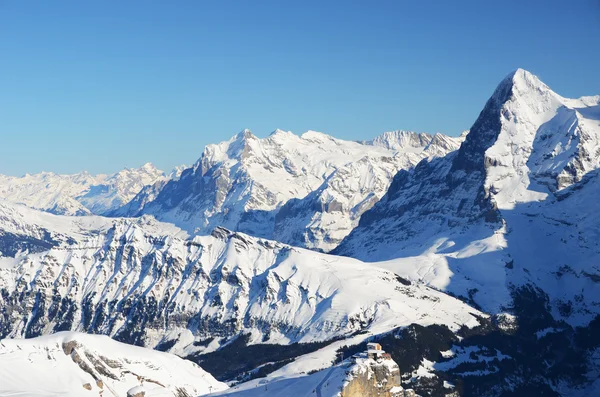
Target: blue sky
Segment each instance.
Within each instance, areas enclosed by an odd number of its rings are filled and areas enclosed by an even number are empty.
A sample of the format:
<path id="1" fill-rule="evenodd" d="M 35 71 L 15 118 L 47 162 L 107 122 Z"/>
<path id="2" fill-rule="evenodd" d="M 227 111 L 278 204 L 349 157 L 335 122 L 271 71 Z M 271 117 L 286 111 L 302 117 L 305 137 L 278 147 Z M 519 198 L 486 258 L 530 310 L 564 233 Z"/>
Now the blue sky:
<path id="1" fill-rule="evenodd" d="M 385 131 L 400 129 L 457 134 L 470 126 L 499 81 L 518 66 L 528 69 L 562 95 L 575 97 L 600 93 L 600 2 L 595 0 L 561 1 L 287 1 L 22 1 L 0 0 L 0 173 L 12 175 L 45 171 L 70 173 L 87 170 L 93 173 L 114 172 L 124 167 L 135 167 L 149 161 L 163 169 L 197 160 L 206 144 L 222 141 L 246 127 L 261 137 L 278 128 L 301 133 L 312 128 L 345 139 L 367 139 Z"/>

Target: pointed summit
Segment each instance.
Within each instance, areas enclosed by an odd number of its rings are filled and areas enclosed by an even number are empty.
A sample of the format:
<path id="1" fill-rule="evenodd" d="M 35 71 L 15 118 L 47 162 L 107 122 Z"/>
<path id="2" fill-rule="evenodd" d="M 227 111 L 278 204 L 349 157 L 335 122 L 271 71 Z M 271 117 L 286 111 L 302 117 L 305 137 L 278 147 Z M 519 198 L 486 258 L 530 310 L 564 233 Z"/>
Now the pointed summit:
<path id="1" fill-rule="evenodd" d="M 502 80 L 488 101 L 470 130 L 464 142 L 454 163 L 454 168 L 468 170 L 481 169 L 484 165 L 484 154 L 496 141 L 501 131 L 512 131 L 505 140 L 519 142 L 520 147 L 529 147 L 537 129 L 529 127 L 542 125 L 556 115 L 557 109 L 563 105 L 564 98 L 554 92 L 535 75 L 523 69 L 517 69 Z"/>
<path id="2" fill-rule="evenodd" d="M 505 80 L 509 80 L 513 81 L 523 79 L 527 80 L 528 79 L 535 79 L 539 80 L 539 78 L 529 71 L 522 68 L 517 68 L 508 74 L 504 79 Z"/>
<path id="3" fill-rule="evenodd" d="M 532 83 L 541 84 L 543 84 L 537 76 L 526 70 L 521 68 L 517 68 L 516 70 L 512 72 L 509 76 L 512 75 L 513 82 L 514 81 L 524 81 Z"/>
<path id="4" fill-rule="evenodd" d="M 150 162 L 148 162 L 144 164 L 140 167 L 140 170 L 143 170 L 149 172 L 154 172 L 158 169 Z"/>
<path id="5" fill-rule="evenodd" d="M 270 137 L 277 136 L 283 136 L 291 134 L 293 135 L 294 134 L 290 131 L 287 131 L 277 128 L 269 134 Z"/>
<path id="6" fill-rule="evenodd" d="M 521 96 L 530 93 L 542 94 L 549 93 L 556 95 L 552 90 L 535 75 L 525 69 L 519 68 L 505 77 L 500 83 L 493 94 L 492 98 L 498 99 L 502 102 L 506 101 L 508 95 Z"/>
<path id="7" fill-rule="evenodd" d="M 252 133 L 250 129 L 244 128 L 246 129 L 241 130 L 239 133 L 234 136 L 234 140 L 244 140 L 250 138 L 256 138 L 256 136 Z"/>

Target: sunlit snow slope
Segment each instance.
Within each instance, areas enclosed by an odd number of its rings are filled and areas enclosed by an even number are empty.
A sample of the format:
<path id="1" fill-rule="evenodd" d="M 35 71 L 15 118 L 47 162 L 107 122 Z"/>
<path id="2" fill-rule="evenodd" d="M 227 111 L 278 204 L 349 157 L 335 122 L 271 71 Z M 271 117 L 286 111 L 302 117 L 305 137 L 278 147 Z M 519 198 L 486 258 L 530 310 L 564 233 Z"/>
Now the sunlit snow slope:
<path id="1" fill-rule="evenodd" d="M 104 397 L 125 397 L 129 391 L 144 392 L 146 397 L 160 396 L 169 397 L 198 396 L 221 390 L 227 389 L 226 385 L 217 381 L 209 374 L 193 363 L 173 355 L 117 342 L 105 336 L 91 335 L 68 332 L 61 333 L 30 339 L 5 339 L 0 341 L 0 396 L 79 397 L 102 395 Z"/>

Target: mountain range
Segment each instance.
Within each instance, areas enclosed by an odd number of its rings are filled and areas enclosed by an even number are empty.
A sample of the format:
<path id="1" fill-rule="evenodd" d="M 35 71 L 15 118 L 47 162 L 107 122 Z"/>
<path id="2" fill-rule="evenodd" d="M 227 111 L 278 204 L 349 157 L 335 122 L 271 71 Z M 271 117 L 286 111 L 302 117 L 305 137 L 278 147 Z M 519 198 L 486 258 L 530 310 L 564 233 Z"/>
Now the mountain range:
<path id="1" fill-rule="evenodd" d="M 380 341 L 401 368 L 403 385 L 432 396 L 589 395 L 600 393 L 600 223 L 597 200 L 600 187 L 600 96 L 571 99 L 560 96 L 529 72 L 519 69 L 502 80 L 470 129 L 459 137 L 399 131 L 385 133 L 370 141 L 350 142 L 312 131 L 299 135 L 279 130 L 262 139 L 245 130 L 223 143 L 207 146 L 196 164 L 168 176 L 149 165 L 108 177 L 40 175 L 0 179 L 0 281 L 0 337 L 29 338 L 66 330 L 108 335 L 119 341 L 163 351 L 194 361 L 220 381 L 235 387 L 220 392 L 229 395 L 269 395 L 266 390 L 302 390 L 302 395 L 340 395 L 347 384 L 348 358 L 363 350 L 367 341 Z"/>
<path id="2" fill-rule="evenodd" d="M 331 250 L 357 225 L 361 215 L 375 204 L 386 191 L 394 175 L 401 169 L 408 169 L 424 159 L 443 155 L 458 148 L 462 138 L 454 138 L 439 134 L 432 135 L 403 131 L 388 132 L 370 141 L 361 142 L 343 141 L 321 133 L 310 131 L 298 136 L 280 129 L 263 139 L 258 138 L 248 130 L 244 130 L 225 143 L 207 146 L 199 160 L 191 167 L 183 171 L 180 178 L 169 182 L 156 189 L 144 189 L 130 204 L 112 213 L 118 216 L 135 216 L 150 214 L 163 221 L 173 223 L 193 233 L 207 234 L 217 226 L 272 239 L 298 246 L 325 251 Z"/>

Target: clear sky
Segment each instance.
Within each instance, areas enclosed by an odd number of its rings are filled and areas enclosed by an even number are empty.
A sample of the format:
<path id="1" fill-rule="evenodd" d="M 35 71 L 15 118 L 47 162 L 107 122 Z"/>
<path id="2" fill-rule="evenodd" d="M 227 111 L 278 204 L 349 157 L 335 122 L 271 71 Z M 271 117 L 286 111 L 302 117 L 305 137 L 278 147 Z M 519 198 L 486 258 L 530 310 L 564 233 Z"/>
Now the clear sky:
<path id="1" fill-rule="evenodd" d="M 312 128 L 345 139 L 368 139 L 387 130 L 403 129 L 456 135 L 470 126 L 499 81 L 518 66 L 530 70 L 564 97 L 600 94 L 600 2 L 596 0 L 550 1 L 520 0 L 486 1 L 285 1 L 147 1 L 41 1 L 0 0 L 0 174 L 16 175 L 46 171 L 69 173 L 87 170 L 93 173 L 114 172 L 124 167 L 136 167 L 149 161 L 166 170 L 178 164 L 195 162 L 206 144 L 225 140 L 245 127 L 262 137 L 279 127 L 299 134 Z"/>

